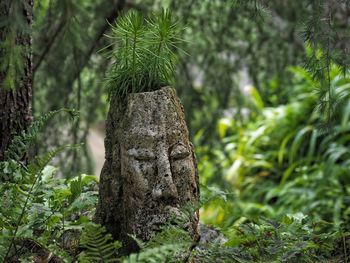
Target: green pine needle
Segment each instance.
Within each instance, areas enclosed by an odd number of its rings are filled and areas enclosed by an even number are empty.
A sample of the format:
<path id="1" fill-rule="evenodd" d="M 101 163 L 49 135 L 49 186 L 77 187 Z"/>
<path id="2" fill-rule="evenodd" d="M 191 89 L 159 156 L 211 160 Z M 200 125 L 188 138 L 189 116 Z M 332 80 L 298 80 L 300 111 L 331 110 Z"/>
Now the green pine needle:
<path id="1" fill-rule="evenodd" d="M 141 92 L 157 90 L 163 86 L 170 84 L 174 76 L 176 57 L 175 52 L 182 41 L 180 37 L 181 28 L 178 23 L 173 19 L 170 10 L 164 10 L 158 15 L 154 15 L 151 19 L 146 19 L 138 12 L 130 12 L 120 17 L 112 28 L 113 36 L 110 37 L 115 41 L 115 48 L 111 55 L 115 61 L 110 71 L 107 75 L 106 86 L 109 93 L 109 99 L 115 96 L 119 98 L 125 97 L 129 93 Z"/>

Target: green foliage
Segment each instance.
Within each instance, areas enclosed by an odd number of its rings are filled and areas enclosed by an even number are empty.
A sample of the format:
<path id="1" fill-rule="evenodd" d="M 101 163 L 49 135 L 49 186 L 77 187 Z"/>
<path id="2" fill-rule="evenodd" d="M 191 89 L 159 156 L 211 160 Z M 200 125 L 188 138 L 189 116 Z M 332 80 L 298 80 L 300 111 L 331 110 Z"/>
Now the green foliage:
<path id="1" fill-rule="evenodd" d="M 135 253 L 125 257 L 121 257 L 118 252 L 118 249 L 121 248 L 121 244 L 118 240 L 113 242 L 112 236 L 108 233 L 107 233 L 105 228 L 99 225 L 92 223 L 85 224 L 85 226 L 80 239 L 80 244 L 85 250 L 79 255 L 79 262 L 114 262 L 131 263 L 166 262 L 179 262 L 174 258 L 181 256 L 181 253 L 186 253 L 190 243 L 191 245 L 191 240 L 187 233 L 183 230 L 172 226 L 165 227 L 162 232 L 155 236 L 151 241 L 146 244 L 142 244 L 142 249 L 139 253 Z M 178 244 L 173 244 L 174 239 L 178 240 Z M 141 241 L 137 240 L 140 245 Z"/>
<path id="2" fill-rule="evenodd" d="M 191 55 L 180 57 L 176 67 L 176 88 L 184 105 L 191 136 L 203 129 L 202 143 L 215 144 L 215 125 L 222 115 L 234 107 L 236 119 L 244 120 L 245 108 L 250 108 L 249 99 L 244 89 L 244 85 L 254 85 L 266 106 L 275 106 L 286 103 L 288 94 L 293 88 L 290 84 L 292 74 L 286 69 L 309 61 L 304 42 L 310 43 L 311 50 L 323 49 L 325 55 L 329 45 L 330 58 L 340 64 L 341 60 L 348 60 L 347 30 L 350 26 L 347 17 L 348 1 L 330 1 L 280 0 L 263 1 L 259 0 L 231 0 L 227 1 L 217 0 L 135 0 L 132 4 L 126 3 L 123 10 L 140 11 L 147 17 L 153 12 L 159 12 L 162 7 L 168 7 L 175 18 L 187 27 L 180 36 L 186 40 L 179 46 Z M 108 24 L 114 24 L 118 8 L 124 1 L 110 3 L 102 0 L 52 1 L 35 1 L 33 32 L 33 40 L 35 87 L 35 112 L 37 116 L 44 112 L 70 105 L 77 108 L 80 100 L 81 123 L 79 132 L 60 138 L 59 134 L 63 128 L 62 122 L 58 122 L 47 128 L 47 132 L 55 135 L 45 140 L 58 146 L 62 139 L 69 145 L 77 136 L 82 143 L 86 140 L 89 128 L 104 120 L 107 107 L 106 96 L 101 88 L 101 80 L 111 64 L 115 60 L 114 56 L 104 56 L 96 51 L 110 45 L 116 46 L 114 53 L 118 53 L 122 44 L 117 44 Z M 67 175 L 73 166 L 78 166 L 78 170 L 92 173 L 92 167 L 88 149 L 84 148 L 82 154 L 60 159 L 61 170 Z M 324 63 L 307 63 L 309 69 L 313 72 L 323 68 L 329 61 L 323 59 Z M 112 38 L 103 38 L 109 34 Z"/>
<path id="3" fill-rule="evenodd" d="M 39 133 L 44 127 L 47 122 L 58 114 L 62 112 L 68 113 L 71 117 L 73 119 L 77 117 L 77 113 L 75 110 L 63 109 L 59 109 L 61 110 L 52 111 L 46 114 L 35 121 L 32 124 L 26 131 L 22 131 L 20 135 L 14 136 L 12 140 L 5 153 L 5 160 L 20 161 L 28 151 L 30 146 L 34 143 Z"/>
<path id="4" fill-rule="evenodd" d="M 337 107 L 337 116 L 334 120 L 332 129 L 324 129 L 323 124 L 328 120 L 327 112 L 319 110 L 319 95 L 313 92 L 318 83 L 307 70 L 300 68 L 291 68 L 294 75 L 292 91 L 287 104 L 274 107 L 264 108 L 260 116 L 250 115 L 243 126 L 234 119 L 228 120 L 224 132 L 217 132 L 225 135 L 217 149 L 199 148 L 199 169 L 204 183 L 215 182 L 233 193 L 227 197 L 227 202 L 217 201 L 205 205 L 202 215 L 204 222 L 218 225 L 224 229 L 231 229 L 232 226 L 241 227 L 242 237 L 251 237 L 255 244 L 246 243 L 244 249 L 251 248 L 252 258 L 263 261 L 275 251 L 274 259 L 279 262 L 283 260 L 297 262 L 296 258 L 301 257 L 302 262 L 314 262 L 324 257 L 329 258 L 331 249 L 337 250 L 336 242 L 340 242 L 340 236 L 348 231 L 350 178 L 349 169 L 349 110 L 348 106 L 349 86 L 349 79 L 341 74 L 338 67 L 332 66 L 331 73 L 332 93 L 342 101 L 332 107 Z M 281 222 L 274 227 L 283 241 L 269 240 L 276 243 L 272 248 L 266 233 L 271 230 L 273 218 Z M 292 224 L 287 224 L 285 214 L 289 213 L 294 214 L 302 212 L 308 219 L 294 220 Z M 214 165 L 216 169 L 215 177 L 209 173 Z M 248 227 L 244 225 L 251 220 L 256 223 Z M 261 217 L 270 218 L 266 221 L 260 221 Z M 277 248 L 278 243 L 282 246 Z"/>
<path id="5" fill-rule="evenodd" d="M 132 254 L 127 258 L 122 261 L 124 263 L 141 263 L 162 262 L 178 262 L 174 257 L 180 246 L 169 243 L 171 244 L 162 245 L 158 247 L 150 248 L 144 250 L 137 254 Z"/>
<path id="6" fill-rule="evenodd" d="M 267 219 L 261 219 L 254 221 L 248 221 L 229 227 L 224 231 L 226 237 L 224 244 L 216 239 L 214 239 L 207 243 L 198 243 L 196 247 L 191 254 L 191 259 L 197 262 L 238 262 L 242 263 L 249 262 L 327 262 L 331 259 L 335 259 L 332 253 L 335 245 L 333 241 L 339 237 L 339 233 L 334 232 L 326 233 L 320 232 L 319 226 L 326 222 L 312 222 L 304 215 L 300 213 L 292 215 L 290 214 L 284 216 L 278 221 Z"/>
<path id="7" fill-rule="evenodd" d="M 0 192 L 4 197 L 0 212 L 1 216 L 0 225 L 2 227 L 0 240 L 1 244 L 0 254 L 4 257 L 6 252 L 10 256 L 14 253 L 15 247 L 19 247 L 23 246 L 21 242 L 30 239 L 47 248 L 54 253 L 63 253 L 64 251 L 60 241 L 65 232 L 70 230 L 81 229 L 83 223 L 92 218 L 92 209 L 96 206 L 97 198 L 97 192 L 93 190 L 96 182 L 94 177 L 81 175 L 68 181 L 54 178 L 57 169 L 51 166 L 46 166 L 40 173 L 35 164 L 36 169 L 27 169 L 38 172 L 35 177 L 28 177 L 18 170 L 13 172 L 21 177 L 12 183 L 6 182 L 1 185 Z M 41 161 L 39 162 L 41 169 L 45 163 Z M 69 256 L 65 262 L 70 262 Z M 76 188 L 78 182 L 80 187 Z"/>
<path id="8" fill-rule="evenodd" d="M 121 246 L 120 241 L 112 242 L 112 235 L 107 233 L 105 228 L 99 225 L 93 223 L 89 223 L 85 225 L 84 230 L 80 238 L 80 245 L 87 250 L 81 253 L 79 257 L 79 261 L 83 263 L 86 262 L 120 262 L 117 258 L 117 251 Z"/>
<path id="9" fill-rule="evenodd" d="M 317 262 L 332 258 L 331 252 L 334 248 L 333 240 L 337 237 L 336 233 L 320 233 L 317 229 L 322 222 L 317 223 L 313 222 L 312 224 L 307 220 L 305 215 L 299 213 L 294 215 L 285 215 L 280 222 L 272 220 L 261 219 L 256 222 L 245 223 L 233 228 L 228 235 L 229 239 L 224 245 L 230 247 L 237 247 L 242 251 L 249 255 L 250 260 L 254 262 Z"/>
<path id="10" fill-rule="evenodd" d="M 70 229 L 80 228 L 79 221 L 84 221 L 90 214 L 85 212 L 96 206 L 97 194 L 93 189 L 95 182 L 94 177 L 82 175 L 70 180 L 55 179 L 54 176 L 57 169 L 47 164 L 59 153 L 68 147 L 63 146 L 47 152 L 31 161 L 26 165 L 21 162 L 21 158 L 26 152 L 29 146 L 37 136 L 41 128 L 46 124 L 48 120 L 61 111 L 72 112 L 67 110 L 62 110 L 49 113 L 33 123 L 31 127 L 13 140 L 12 144 L 7 152 L 6 161 L 0 163 L 0 193 L 3 197 L 0 209 L 0 259 L 5 260 L 16 256 L 17 249 L 25 247 L 24 243 L 33 242 L 43 248 L 48 249 L 64 257 L 66 263 L 71 261 L 70 256 L 62 250 L 60 239 L 64 232 Z"/>
<path id="11" fill-rule="evenodd" d="M 0 163 L 1 179 L 0 193 L 3 197 L 2 204 L 0 208 L 0 260 L 18 259 L 24 262 L 30 262 L 35 255 L 25 244 L 34 244 L 43 251 L 49 251 L 56 257 L 65 262 L 72 262 L 78 246 L 72 244 L 77 242 L 77 236 L 70 237 L 71 231 L 82 230 L 80 238 L 80 246 L 86 249 L 79 256 L 79 262 L 142 262 L 167 261 L 175 255 L 179 258 L 179 253 L 184 253 L 192 243 L 186 231 L 172 226 L 167 227 L 144 247 L 140 253 L 131 255 L 125 258 L 118 256 L 118 250 L 122 244 L 117 241 L 113 242 L 111 235 L 102 227 L 90 222 L 92 218 L 97 201 L 97 193 L 94 189 L 97 180 L 94 176 L 80 175 L 69 180 L 54 178 L 58 169 L 48 164 L 56 155 L 64 150 L 67 146 L 48 151 L 43 156 L 37 157 L 27 165 L 21 164 L 21 159 L 37 136 L 39 132 L 49 119 L 61 111 L 54 111 L 44 116 L 32 124 L 27 131 L 16 137 L 8 151 L 6 161 Z M 171 242 L 175 236 L 180 243 L 175 245 Z M 24 251 L 19 254 L 15 253 L 19 249 Z"/>
<path id="12" fill-rule="evenodd" d="M 350 118 L 348 65 L 349 61 L 348 36 L 349 22 L 348 18 L 349 1 L 259 0 L 205 0 L 133 1 L 126 7 L 141 11 L 146 15 L 168 4 L 173 14 L 188 27 L 182 31 L 167 10 L 146 19 L 132 10 L 111 27 L 107 23 L 113 24 L 121 1 L 64 0 L 60 1 L 41 0 L 35 2 L 35 22 L 33 26 L 35 114 L 74 104 L 82 113 L 81 124 L 70 134 L 60 120 L 47 127 L 41 148 L 42 156 L 28 165 L 21 162 L 42 123 L 16 138 L 6 154 L 6 161 L 0 164 L 0 194 L 3 198 L 0 209 L 0 257 L 15 255 L 16 250 L 23 251 L 22 244 L 26 241 L 36 242 L 66 262 L 75 260 L 73 253 L 68 255 L 62 241 L 67 231 L 80 229 L 92 218 L 97 196 L 94 176 L 80 175 L 69 164 L 91 167 L 86 145 L 82 154 L 61 157 L 60 175 L 76 177 L 69 180 L 54 178 L 57 168 L 46 165 L 61 148 L 51 151 L 47 150 L 47 145 L 57 145 L 85 140 L 91 126 L 104 118 L 107 106 L 100 82 L 110 64 L 114 63 L 107 77 L 106 85 L 111 96 L 123 97 L 126 93 L 154 90 L 171 82 L 175 72 L 178 92 L 184 104 L 192 136 L 196 133 L 195 140 L 202 183 L 201 217 L 204 222 L 220 228 L 228 240 L 225 246 L 219 243 L 198 244 L 188 258 L 202 262 L 318 262 L 330 260 L 346 261 L 345 256 L 338 257 L 334 254 L 349 254 L 349 147 L 349 122 Z M 14 87 L 23 73 L 23 55 L 27 50 L 16 43 L 16 36 L 28 31 L 23 15 L 23 1 L 1 1 L 13 7 L 9 19 L 0 18 L 0 27 L 7 27 L 9 34 L 0 44 L 0 71 L 7 72 L 4 81 L 5 88 Z M 147 262 L 176 260 L 177 256 L 192 245 L 179 227 L 168 226 L 149 243 L 144 245 L 139 253 L 117 260 L 128 262 Z M 109 44 L 115 49 L 108 58 L 94 52 Z M 176 70 L 175 65 L 178 46 L 188 51 L 192 56 L 181 57 Z M 184 216 L 189 216 L 198 206 L 185 208 Z M 33 261 L 33 254 L 28 251 L 21 260 Z M 102 38 L 108 28 L 113 30 L 111 38 Z M 305 62 L 304 69 L 295 66 Z M 68 136 L 60 136 L 63 129 Z"/>
<path id="13" fill-rule="evenodd" d="M 332 4 L 328 1 L 324 0 L 319 0 L 315 1 L 307 1 L 306 5 L 312 9 L 312 13 L 305 19 L 301 35 L 306 43 L 310 43 L 309 48 L 313 51 L 308 54 L 305 67 L 318 79 L 322 79 L 326 82 L 329 81 L 323 72 L 330 71 L 331 63 L 336 63 L 342 70 L 345 75 L 349 68 L 350 63 L 349 56 L 349 50 L 345 46 L 348 41 L 347 36 L 347 29 L 342 26 L 344 22 L 341 15 L 344 9 L 349 5 L 349 1 L 336 1 L 339 3 Z"/>
<path id="14" fill-rule="evenodd" d="M 162 10 L 162 12 L 152 18 L 145 20 L 142 14 L 137 12 L 130 12 L 118 18 L 116 25 L 112 28 L 113 34 L 112 38 L 116 40 L 116 47 L 112 55 L 115 61 L 112 68 L 109 73 L 106 81 L 106 85 L 109 92 L 109 97 L 122 97 L 129 93 L 155 90 L 169 84 L 173 77 L 174 73 L 174 65 L 176 58 L 174 51 L 176 50 L 178 43 L 182 41 L 179 37 L 179 25 L 174 20 L 169 10 Z"/>

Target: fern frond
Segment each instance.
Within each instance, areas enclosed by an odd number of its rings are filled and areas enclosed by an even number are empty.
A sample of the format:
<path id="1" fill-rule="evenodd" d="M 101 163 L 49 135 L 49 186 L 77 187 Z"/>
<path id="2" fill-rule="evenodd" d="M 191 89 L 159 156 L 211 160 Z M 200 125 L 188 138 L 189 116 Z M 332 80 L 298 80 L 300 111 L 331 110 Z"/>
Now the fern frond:
<path id="1" fill-rule="evenodd" d="M 37 157 L 35 161 L 31 162 L 28 167 L 27 172 L 32 178 L 31 185 L 27 193 L 24 190 L 18 191 L 25 196 L 25 200 L 24 200 L 22 205 L 17 207 L 21 210 L 17 218 L 13 227 L 9 227 L 10 234 L 6 237 L 11 239 L 11 240 L 5 254 L 5 259 L 10 254 L 11 250 L 14 245 L 15 239 L 23 235 L 22 232 L 27 235 L 28 231 L 28 225 L 23 228 L 27 231 L 20 231 L 22 226 L 23 219 L 26 212 L 30 200 L 35 194 L 33 196 L 34 189 L 38 184 L 41 179 L 42 172 L 49 162 L 59 153 L 68 146 L 62 146 L 48 152 L 41 157 Z M 17 186 L 15 189 L 20 190 Z"/>
<path id="2" fill-rule="evenodd" d="M 189 235 L 189 233 L 182 229 L 181 226 L 175 226 L 171 225 L 169 226 L 165 226 L 161 232 L 154 237 L 147 243 L 145 245 L 143 248 L 147 248 L 146 249 L 158 247 L 168 244 L 174 245 L 173 244 L 173 240 L 177 240 L 178 244 L 180 244 L 181 245 L 176 248 L 179 249 L 184 249 L 185 247 L 189 247 L 193 242 L 193 241 Z"/>
<path id="3" fill-rule="evenodd" d="M 5 153 L 5 160 L 11 160 L 20 161 L 28 150 L 31 144 L 33 143 L 44 126 L 49 120 L 58 114 L 62 112 L 68 113 L 73 119 L 77 116 L 77 112 L 75 110 L 65 109 L 58 110 L 49 112 L 32 123 L 30 127 L 26 131 L 22 131 L 22 133 L 14 137 L 11 142 Z"/>
<path id="4" fill-rule="evenodd" d="M 95 262 L 120 262 L 117 256 L 117 250 L 121 247 L 121 243 L 119 241 L 113 242 L 111 234 L 107 233 L 106 229 L 100 225 L 93 223 L 88 223 L 85 227 L 80 239 L 80 244 L 86 250 L 80 254 L 79 258 L 80 262 L 84 263 Z"/>
<path id="5" fill-rule="evenodd" d="M 81 145 L 63 145 L 65 146 L 61 146 L 49 151 L 43 155 L 35 158 L 35 160 L 31 162 L 28 166 L 28 171 L 31 175 L 35 176 L 36 175 L 40 175 L 41 173 L 44 169 L 49 163 L 52 159 L 60 153 L 67 148 L 71 148 L 72 149 L 77 148 Z"/>
<path id="6" fill-rule="evenodd" d="M 181 249 L 181 245 L 175 244 L 167 244 L 162 246 L 146 249 L 141 252 L 137 254 L 132 254 L 127 258 L 122 261 L 124 263 L 140 263 L 159 262 L 174 262 L 169 260 Z"/>

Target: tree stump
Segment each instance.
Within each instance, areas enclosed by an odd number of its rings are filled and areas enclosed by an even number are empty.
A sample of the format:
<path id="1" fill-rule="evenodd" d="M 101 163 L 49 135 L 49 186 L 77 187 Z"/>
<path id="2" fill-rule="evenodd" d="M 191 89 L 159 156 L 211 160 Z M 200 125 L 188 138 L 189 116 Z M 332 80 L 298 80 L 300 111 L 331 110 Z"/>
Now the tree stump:
<path id="1" fill-rule="evenodd" d="M 195 205 L 199 200 L 199 181 L 197 167 L 193 147 L 189 140 L 189 136 L 182 105 L 176 94 L 175 90 L 168 86 L 157 91 L 129 94 L 123 106 L 116 100 L 111 102 L 107 119 L 105 144 L 106 158 L 100 177 L 99 200 L 96 216 L 96 221 L 105 226 L 114 238 L 123 242 L 123 254 L 138 251 L 137 243 L 128 235 L 133 235 L 144 241 L 149 241 L 174 214 L 181 215 L 181 208 L 188 204 Z M 195 241 L 199 238 L 198 227 L 198 210 L 189 217 L 185 229 Z"/>

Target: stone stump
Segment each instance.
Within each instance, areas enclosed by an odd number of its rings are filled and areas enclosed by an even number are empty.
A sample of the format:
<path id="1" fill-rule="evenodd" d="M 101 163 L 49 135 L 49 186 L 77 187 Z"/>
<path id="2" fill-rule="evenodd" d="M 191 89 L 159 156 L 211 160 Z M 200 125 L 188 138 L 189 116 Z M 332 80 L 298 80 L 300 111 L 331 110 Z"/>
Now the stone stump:
<path id="1" fill-rule="evenodd" d="M 157 91 L 129 94 L 122 105 L 117 101 L 112 101 L 107 119 L 105 144 L 106 158 L 100 177 L 99 202 L 96 214 L 96 221 L 105 226 L 114 238 L 123 242 L 123 253 L 130 253 L 138 250 L 137 243 L 128 235 L 134 235 L 143 241 L 147 241 L 160 231 L 161 227 L 175 215 L 181 214 L 181 208 L 188 204 L 195 205 L 199 200 L 199 181 L 196 162 L 193 147 L 190 142 L 183 109 L 174 89 L 167 86 Z M 198 210 L 190 217 L 185 225 L 185 229 L 195 241 L 199 238 L 198 227 Z"/>

